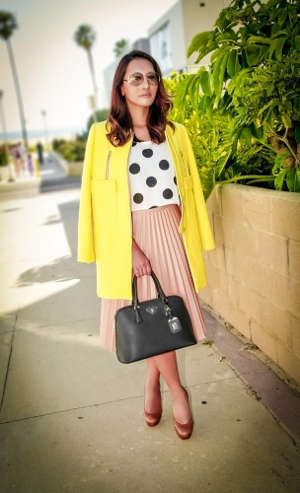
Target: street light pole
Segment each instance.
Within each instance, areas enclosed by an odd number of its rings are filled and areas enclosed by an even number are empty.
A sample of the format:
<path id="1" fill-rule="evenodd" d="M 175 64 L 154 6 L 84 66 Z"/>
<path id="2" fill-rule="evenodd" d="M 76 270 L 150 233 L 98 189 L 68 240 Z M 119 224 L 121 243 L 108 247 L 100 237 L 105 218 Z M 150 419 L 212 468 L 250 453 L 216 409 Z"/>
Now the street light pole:
<path id="1" fill-rule="evenodd" d="M 48 132 L 46 120 L 47 113 L 46 110 L 42 110 L 41 113 L 44 119 L 44 124 L 45 138 L 45 142 L 48 149 Z"/>

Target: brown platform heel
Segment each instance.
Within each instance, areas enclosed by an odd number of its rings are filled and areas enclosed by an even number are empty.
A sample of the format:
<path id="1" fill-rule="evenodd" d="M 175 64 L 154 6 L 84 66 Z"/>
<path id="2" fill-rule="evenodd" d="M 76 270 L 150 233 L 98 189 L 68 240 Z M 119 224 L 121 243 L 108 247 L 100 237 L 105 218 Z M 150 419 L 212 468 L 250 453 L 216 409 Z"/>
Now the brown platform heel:
<path id="1" fill-rule="evenodd" d="M 160 394 L 160 411 L 155 413 L 149 412 L 145 410 L 145 397 L 144 400 L 144 417 L 146 422 L 148 426 L 156 426 L 159 422 L 161 418 L 162 414 L 161 396 L 161 392 Z"/>
<path id="2" fill-rule="evenodd" d="M 186 439 L 190 438 L 191 435 L 193 430 L 193 425 L 194 423 L 192 418 L 189 422 L 183 424 L 176 421 L 175 417 L 173 415 L 173 422 L 174 428 L 178 436 L 182 439 Z M 189 395 L 186 389 L 183 387 L 184 390 L 186 394 L 188 402 L 189 402 Z"/>

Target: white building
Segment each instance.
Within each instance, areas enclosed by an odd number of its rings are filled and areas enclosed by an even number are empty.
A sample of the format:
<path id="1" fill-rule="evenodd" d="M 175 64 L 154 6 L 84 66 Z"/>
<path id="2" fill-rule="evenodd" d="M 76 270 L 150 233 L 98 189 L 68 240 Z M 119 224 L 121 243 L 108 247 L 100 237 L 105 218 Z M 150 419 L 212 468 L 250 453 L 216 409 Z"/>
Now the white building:
<path id="1" fill-rule="evenodd" d="M 189 46 L 194 36 L 200 32 L 212 30 L 215 22 L 221 10 L 229 5 L 230 0 L 208 0 L 204 1 L 194 0 L 179 0 L 170 8 L 153 24 L 148 29 L 148 38 L 142 38 L 137 40 L 126 48 L 123 54 L 112 62 L 104 71 L 103 77 L 104 81 L 105 99 L 104 106 L 108 108 L 110 104 L 110 98 L 113 76 L 120 59 L 126 53 L 134 49 L 140 49 L 149 53 L 157 60 L 164 76 L 166 76 L 173 70 L 180 72 L 194 72 L 202 65 L 208 65 L 210 58 L 210 53 L 198 64 L 195 64 L 196 54 L 194 54 L 188 59 L 186 55 Z"/>

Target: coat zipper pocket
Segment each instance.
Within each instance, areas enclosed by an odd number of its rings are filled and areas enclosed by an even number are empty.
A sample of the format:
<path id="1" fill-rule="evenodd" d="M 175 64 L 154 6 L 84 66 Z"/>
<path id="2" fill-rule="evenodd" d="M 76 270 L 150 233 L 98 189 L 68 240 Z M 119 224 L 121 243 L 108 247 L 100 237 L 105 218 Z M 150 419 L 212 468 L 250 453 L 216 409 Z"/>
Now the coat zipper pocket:
<path id="1" fill-rule="evenodd" d="M 109 177 L 109 164 L 110 158 L 112 151 L 113 150 L 109 150 L 106 161 L 105 177 L 105 179 L 108 179 Z"/>
<path id="2" fill-rule="evenodd" d="M 184 185 L 184 181 L 183 184 L 183 192 L 181 195 L 179 187 L 177 184 L 178 190 L 178 192 L 180 196 L 181 202 L 181 219 L 178 228 L 178 230 L 181 230 L 181 234 L 185 229 L 185 225 L 184 208 L 184 198 L 185 194 Z M 176 147 L 176 145 L 174 145 L 174 153 L 176 154 L 178 161 L 179 159 L 178 150 Z M 168 140 L 168 144 L 169 150 L 172 156 L 172 150 L 169 142 Z M 183 160 L 183 154 L 181 149 L 179 149 L 181 157 L 182 157 Z M 178 178 L 177 174 L 176 177 Z"/>
<path id="3" fill-rule="evenodd" d="M 186 162 L 183 155 L 183 152 L 180 148 L 180 152 L 182 160 L 186 165 Z M 186 167 L 187 169 L 187 175 L 191 175 L 188 164 Z"/>
<path id="4" fill-rule="evenodd" d="M 179 225 L 179 231 L 180 229 L 182 233 L 183 232 L 185 228 L 184 227 L 184 198 L 185 194 L 184 185 L 183 183 L 183 193 L 181 193 L 177 184 L 178 189 L 178 193 L 180 197 L 181 207 L 181 219 Z"/>
<path id="5" fill-rule="evenodd" d="M 183 198 L 180 194 L 181 204 L 181 220 L 179 226 L 179 231 L 181 228 L 181 232 L 183 232 L 185 230 L 184 225 L 184 203 Z M 182 227 L 181 225 L 182 223 Z"/>
<path id="6" fill-rule="evenodd" d="M 185 196 L 184 183 L 184 177 L 183 179 L 183 194 L 180 195 L 181 201 L 181 221 L 179 227 L 180 229 L 181 227 L 181 222 L 182 224 L 182 231 L 183 233 L 185 229 L 185 225 L 184 208 L 184 199 L 183 197 Z M 181 149 L 179 149 L 180 155 L 182 159 L 183 162 L 185 162 L 183 155 L 183 153 Z"/>

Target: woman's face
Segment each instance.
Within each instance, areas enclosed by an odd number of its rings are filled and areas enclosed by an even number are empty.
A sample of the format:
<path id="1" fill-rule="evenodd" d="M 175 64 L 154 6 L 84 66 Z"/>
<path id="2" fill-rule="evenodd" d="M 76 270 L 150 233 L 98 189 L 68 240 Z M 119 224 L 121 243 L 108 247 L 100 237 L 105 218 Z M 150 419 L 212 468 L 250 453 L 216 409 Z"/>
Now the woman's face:
<path id="1" fill-rule="evenodd" d="M 151 84 L 145 75 L 155 74 L 155 70 L 152 64 L 149 60 L 141 58 L 138 58 L 131 60 L 127 66 L 127 68 L 123 78 L 126 79 L 136 73 L 135 79 L 138 78 L 137 73 L 143 74 L 144 77 L 140 85 L 135 85 L 129 82 L 123 81 L 121 88 L 121 93 L 126 99 L 128 105 L 135 105 L 140 106 L 147 107 L 151 106 L 155 99 L 158 88 L 158 84 Z"/>

